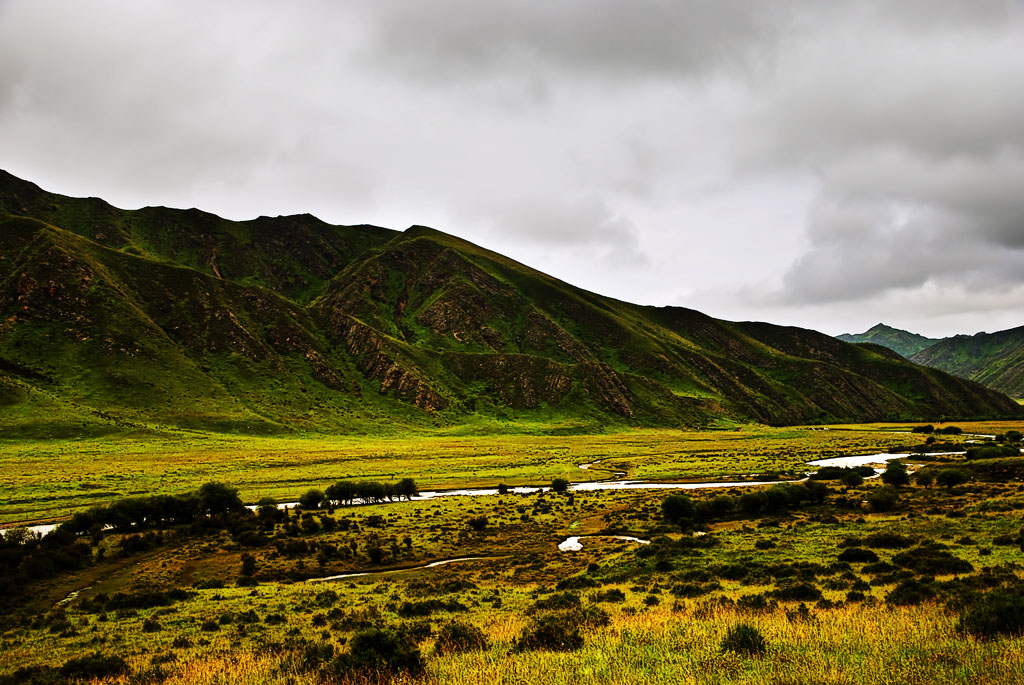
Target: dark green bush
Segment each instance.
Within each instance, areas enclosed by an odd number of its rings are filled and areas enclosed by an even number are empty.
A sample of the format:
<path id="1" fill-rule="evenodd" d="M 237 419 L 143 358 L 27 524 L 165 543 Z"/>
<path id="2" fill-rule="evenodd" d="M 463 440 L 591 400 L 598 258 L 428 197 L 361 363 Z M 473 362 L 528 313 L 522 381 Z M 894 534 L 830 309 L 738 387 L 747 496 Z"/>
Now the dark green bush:
<path id="1" fill-rule="evenodd" d="M 767 650 L 767 642 L 761 633 L 754 627 L 748 624 L 739 624 L 729 629 L 721 642 L 721 650 L 755 656 L 763 655 Z"/>
<path id="2" fill-rule="evenodd" d="M 83 680 L 92 679 L 107 678 L 122 675 L 128 672 L 128 665 L 121 656 L 103 654 L 99 652 L 95 652 L 89 655 L 70 659 L 59 670 L 60 675 L 67 679 L 79 679 Z"/>
<path id="3" fill-rule="evenodd" d="M 579 630 L 579 626 L 567 620 L 563 613 L 552 613 L 537 616 L 531 619 L 516 642 L 514 650 L 518 652 L 544 650 L 549 651 L 574 651 L 580 649 L 584 646 L 584 640 Z"/>
<path id="4" fill-rule="evenodd" d="M 419 650 L 412 638 L 388 628 L 369 628 L 357 632 L 348 642 L 348 651 L 333 659 L 327 668 L 337 679 L 354 677 L 371 681 L 386 682 L 396 675 L 403 674 L 417 676 L 423 673 L 423 661 Z"/>
<path id="5" fill-rule="evenodd" d="M 597 602 L 620 603 L 626 601 L 626 596 L 624 592 L 617 588 L 610 588 L 610 589 L 597 593 L 593 596 L 592 601 Z"/>
<path id="6" fill-rule="evenodd" d="M 936 593 L 933 587 L 916 579 L 907 579 L 898 583 L 888 594 L 885 599 L 887 603 L 899 606 L 904 606 L 920 604 L 924 601 L 935 597 Z"/>
<path id="7" fill-rule="evenodd" d="M 536 613 L 540 611 L 561 610 L 569 610 L 581 608 L 581 601 L 579 595 L 571 592 L 558 592 L 536 600 L 534 604 L 527 609 L 527 613 Z"/>
<path id="8" fill-rule="evenodd" d="M 481 651 L 487 649 L 487 641 L 482 631 L 475 625 L 458 622 L 452 622 L 443 626 L 438 632 L 435 644 L 435 654 L 441 654 L 458 653 L 470 651 Z"/>
<path id="9" fill-rule="evenodd" d="M 950 488 L 966 483 L 969 479 L 968 474 L 963 470 L 955 468 L 941 469 L 935 476 L 935 482 L 939 485 Z"/>
<path id="10" fill-rule="evenodd" d="M 924 575 L 940 575 L 969 573 L 974 570 L 970 563 L 956 556 L 938 544 L 926 544 L 900 553 L 894 556 L 892 560 L 894 564 Z"/>
<path id="11" fill-rule="evenodd" d="M 674 494 L 666 497 L 662 502 L 662 514 L 664 519 L 671 523 L 677 523 L 690 520 L 695 516 L 695 507 L 691 499 L 685 495 L 678 494 Z"/>
<path id="12" fill-rule="evenodd" d="M 821 590 L 813 584 L 806 582 L 788 583 L 771 591 L 770 595 L 781 601 L 816 601 L 822 598 Z"/>
<path id="13" fill-rule="evenodd" d="M 898 498 L 899 494 L 895 487 L 888 485 L 884 485 L 871 491 L 867 496 L 867 501 L 875 512 L 885 512 L 893 509 Z"/>
<path id="14" fill-rule="evenodd" d="M 874 552 L 870 550 L 858 547 L 849 547 L 839 554 L 838 559 L 840 561 L 851 563 L 871 563 L 879 561 L 878 555 Z"/>
<path id="15" fill-rule="evenodd" d="M 1002 635 L 1019 635 L 1024 633 L 1024 598 L 1019 587 L 996 590 L 984 595 L 961 613 L 960 622 L 961 629 L 982 638 L 992 638 Z"/>
<path id="16" fill-rule="evenodd" d="M 871 534 L 864 539 L 863 543 L 866 547 L 877 549 L 881 548 L 886 549 L 903 549 L 911 547 L 914 543 L 912 539 L 896 533 L 884 532 L 880 532 Z"/>

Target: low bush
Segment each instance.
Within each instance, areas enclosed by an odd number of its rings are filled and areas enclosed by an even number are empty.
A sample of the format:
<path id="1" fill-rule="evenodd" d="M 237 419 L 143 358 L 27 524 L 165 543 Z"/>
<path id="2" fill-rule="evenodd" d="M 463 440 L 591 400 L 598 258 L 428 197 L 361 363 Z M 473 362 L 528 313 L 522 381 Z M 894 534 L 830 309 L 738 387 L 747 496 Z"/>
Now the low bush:
<path id="1" fill-rule="evenodd" d="M 894 564 L 923 575 L 939 575 L 971 573 L 974 569 L 971 563 L 957 557 L 940 545 L 936 544 L 929 544 L 919 546 L 895 555 L 892 560 Z"/>
<path id="2" fill-rule="evenodd" d="M 924 583 L 916 579 L 907 579 L 900 582 L 887 594 L 885 599 L 887 603 L 898 606 L 906 606 L 919 604 L 936 596 L 934 588 L 929 584 Z"/>
<path id="3" fill-rule="evenodd" d="M 839 561 L 851 563 L 871 563 L 878 562 L 879 558 L 877 554 L 871 550 L 858 547 L 850 547 L 841 552 L 838 557 Z"/>
<path id="4" fill-rule="evenodd" d="M 334 658 L 328 666 L 329 673 L 338 679 L 348 681 L 354 678 L 372 682 L 387 682 L 397 675 L 405 674 L 416 677 L 423 673 L 423 661 L 419 650 L 412 638 L 388 628 L 369 628 L 357 632 L 348 642 L 348 651 Z"/>
<path id="5" fill-rule="evenodd" d="M 813 584 L 806 582 L 795 582 L 779 587 L 771 591 L 770 595 L 775 598 L 782 601 L 816 601 L 822 598 L 821 590 Z"/>
<path id="6" fill-rule="evenodd" d="M 519 652 L 530 651 L 574 651 L 580 649 L 584 646 L 584 639 L 580 633 L 579 626 L 565 620 L 565 615 L 558 613 L 551 613 L 533 617 L 525 628 L 515 644 L 515 651 Z"/>
<path id="7" fill-rule="evenodd" d="M 721 651 L 729 651 L 746 655 L 759 656 L 767 652 L 767 642 L 761 633 L 754 627 L 748 624 L 739 624 L 730 628 L 721 641 Z"/>
<path id="8" fill-rule="evenodd" d="M 116 677 L 127 673 L 129 669 L 127 663 L 121 656 L 104 654 L 99 652 L 95 652 L 89 655 L 70 659 L 58 670 L 63 678 L 74 680 L 87 680 Z"/>
<path id="9" fill-rule="evenodd" d="M 482 631 L 474 625 L 458 622 L 452 622 L 443 626 L 438 632 L 434 650 L 436 654 L 460 653 L 470 651 L 481 651 L 487 649 L 487 640 Z"/>
<path id="10" fill-rule="evenodd" d="M 990 639 L 1002 635 L 1019 635 L 1024 633 L 1024 598 L 1019 587 L 997 590 L 984 595 L 961 613 L 960 622 L 961 629 L 978 637 Z"/>

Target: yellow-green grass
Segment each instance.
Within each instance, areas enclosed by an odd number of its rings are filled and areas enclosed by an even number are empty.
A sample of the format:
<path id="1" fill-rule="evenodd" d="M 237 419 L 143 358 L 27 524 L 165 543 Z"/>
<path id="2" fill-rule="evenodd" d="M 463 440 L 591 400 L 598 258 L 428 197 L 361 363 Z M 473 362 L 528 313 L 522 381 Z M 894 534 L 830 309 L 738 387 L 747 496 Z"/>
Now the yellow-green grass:
<path id="1" fill-rule="evenodd" d="M 148 434 L 79 440 L 0 441 L 0 524 L 58 519 L 89 506 L 129 496 L 186 492 L 207 481 L 222 481 L 238 487 L 248 502 L 267 495 L 282 501 L 294 500 L 309 487 L 321 487 L 343 478 L 389 479 L 413 476 L 422 489 L 478 486 L 544 484 L 559 476 L 576 481 L 606 478 L 608 472 L 578 470 L 579 463 L 602 460 L 602 465 L 628 471 L 631 478 L 666 480 L 729 479 L 755 473 L 798 474 L 813 459 L 903 448 L 923 442 L 924 436 L 909 434 L 909 425 L 876 424 L 859 426 L 836 426 L 831 429 L 748 426 L 726 431 L 636 430 L 605 435 L 565 436 L 444 434 L 398 438 L 322 435 L 291 437 L 239 436 L 206 433 Z M 971 432 L 992 432 L 1024 427 L 1024 423 L 958 423 Z"/>

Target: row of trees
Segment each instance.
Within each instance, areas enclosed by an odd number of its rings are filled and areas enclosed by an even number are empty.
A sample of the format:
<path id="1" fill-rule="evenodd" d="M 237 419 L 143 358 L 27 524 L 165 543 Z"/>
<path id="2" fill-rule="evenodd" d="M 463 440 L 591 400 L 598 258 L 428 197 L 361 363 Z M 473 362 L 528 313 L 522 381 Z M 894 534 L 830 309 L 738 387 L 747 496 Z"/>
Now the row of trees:
<path id="1" fill-rule="evenodd" d="M 738 497 L 722 494 L 708 500 L 702 500 L 695 503 L 685 494 L 671 494 L 662 501 L 662 517 L 668 522 L 682 525 L 724 518 L 734 513 L 739 513 L 749 516 L 780 513 L 793 508 L 798 508 L 806 503 L 817 504 L 823 503 L 830 490 L 825 484 L 815 481 L 806 481 L 800 484 L 790 483 L 780 483 L 767 488 L 760 488 L 746 492 Z"/>
<path id="2" fill-rule="evenodd" d="M 78 534 L 108 527 L 116 531 L 136 530 L 148 527 L 156 527 L 191 523 L 204 516 L 218 516 L 230 513 L 241 513 L 246 511 L 237 489 L 218 482 L 210 482 L 200 487 L 198 491 L 179 495 L 160 495 L 122 499 L 105 506 L 98 506 L 76 514 L 60 526 L 61 530 Z"/>
<path id="3" fill-rule="evenodd" d="M 366 504 L 390 502 L 404 498 L 408 500 L 419 494 L 418 488 L 413 478 L 404 478 L 394 483 L 388 483 L 372 481 L 340 481 L 327 487 L 325 491 L 310 489 L 299 498 L 299 506 L 304 509 L 314 509 L 359 503 Z"/>

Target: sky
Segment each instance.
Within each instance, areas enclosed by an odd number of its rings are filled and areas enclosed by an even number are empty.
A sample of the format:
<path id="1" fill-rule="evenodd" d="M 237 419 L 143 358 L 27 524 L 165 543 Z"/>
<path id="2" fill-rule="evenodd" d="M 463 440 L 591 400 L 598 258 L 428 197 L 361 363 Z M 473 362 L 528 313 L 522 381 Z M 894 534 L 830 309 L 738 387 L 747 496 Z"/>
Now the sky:
<path id="1" fill-rule="evenodd" d="M 591 291 L 641 304 L 685 306 L 729 320 L 758 320 L 817 329 L 830 334 L 862 331 L 880 321 L 934 337 L 1024 325 L 1024 0 L 439 0 L 203 0 L 0 0 L 0 167 L 56 193 L 101 197 L 123 209 L 154 205 L 201 208 L 236 220 L 307 212 L 337 224 L 369 223 L 400 229 L 419 223 L 460 236 Z"/>

